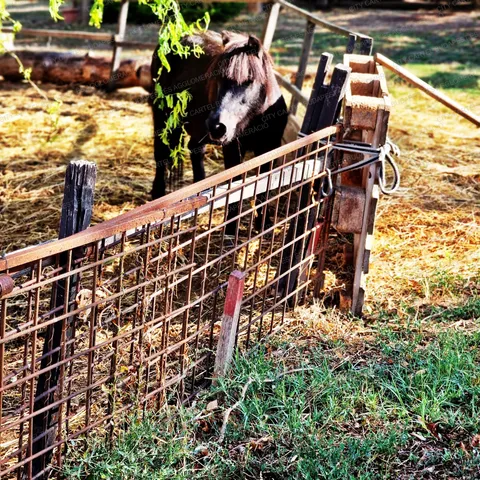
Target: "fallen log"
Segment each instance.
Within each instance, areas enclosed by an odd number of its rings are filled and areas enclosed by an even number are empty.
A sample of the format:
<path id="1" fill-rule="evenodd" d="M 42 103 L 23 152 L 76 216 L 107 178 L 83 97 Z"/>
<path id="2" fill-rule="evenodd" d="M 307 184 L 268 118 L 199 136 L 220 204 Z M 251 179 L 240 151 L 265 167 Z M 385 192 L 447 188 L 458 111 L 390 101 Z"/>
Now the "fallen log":
<path id="1" fill-rule="evenodd" d="M 35 52 L 25 51 L 14 51 L 26 70 L 31 68 L 31 79 L 36 82 L 40 82 L 59 84 L 76 84 L 92 86 L 100 89 L 106 87 L 110 81 L 112 61 L 104 57 L 92 57 L 88 54 L 81 56 L 66 53 L 50 52 Z M 139 86 L 149 90 L 151 85 L 150 64 L 129 59 L 121 62 L 119 69 L 115 72 L 113 80 L 116 88 L 126 88 Z M 9 81 L 21 81 L 24 77 L 20 72 L 17 60 L 10 54 L 0 55 L 0 76 Z"/>

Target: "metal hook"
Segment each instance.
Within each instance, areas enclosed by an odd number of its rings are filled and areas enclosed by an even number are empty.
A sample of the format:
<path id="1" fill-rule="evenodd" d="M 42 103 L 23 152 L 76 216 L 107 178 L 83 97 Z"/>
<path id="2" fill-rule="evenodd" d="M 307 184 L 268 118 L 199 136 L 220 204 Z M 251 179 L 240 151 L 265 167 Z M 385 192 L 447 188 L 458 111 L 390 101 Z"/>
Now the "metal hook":
<path id="1" fill-rule="evenodd" d="M 321 193 L 323 197 L 328 197 L 332 195 L 334 189 L 333 188 L 333 184 L 331 170 L 328 168 L 326 168 L 327 177 L 323 180 L 322 184 Z M 327 190 L 325 190 L 325 182 L 327 182 Z"/>

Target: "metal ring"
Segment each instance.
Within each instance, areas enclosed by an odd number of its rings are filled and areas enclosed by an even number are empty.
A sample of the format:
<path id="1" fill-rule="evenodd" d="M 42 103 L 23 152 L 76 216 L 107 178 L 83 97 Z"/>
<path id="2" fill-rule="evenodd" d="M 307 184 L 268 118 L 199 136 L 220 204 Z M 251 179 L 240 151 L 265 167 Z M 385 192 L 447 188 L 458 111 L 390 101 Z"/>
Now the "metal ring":
<path id="1" fill-rule="evenodd" d="M 321 193 L 323 197 L 328 197 L 332 195 L 333 191 L 333 187 L 332 174 L 330 169 L 326 168 L 327 177 L 323 179 L 321 190 Z M 325 182 L 327 182 L 327 190 L 325 190 Z"/>

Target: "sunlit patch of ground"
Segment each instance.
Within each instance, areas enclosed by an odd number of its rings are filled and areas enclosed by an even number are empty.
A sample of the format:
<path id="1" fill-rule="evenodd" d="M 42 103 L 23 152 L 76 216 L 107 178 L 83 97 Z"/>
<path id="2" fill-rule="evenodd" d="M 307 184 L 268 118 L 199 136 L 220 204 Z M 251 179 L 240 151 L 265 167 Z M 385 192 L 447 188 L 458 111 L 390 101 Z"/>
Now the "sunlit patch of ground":
<path id="1" fill-rule="evenodd" d="M 45 101 L 29 86 L 2 82 L 0 129 L 0 207 L 1 251 L 8 251 L 54 238 L 57 231 L 62 194 L 64 169 L 71 159 L 80 158 L 95 161 L 99 166 L 93 222 L 109 219 L 147 201 L 154 173 L 151 114 L 142 89 L 119 91 L 109 95 L 83 86 L 77 94 L 68 88 L 48 85 L 41 86 L 51 99 L 58 97 L 62 102 L 58 121 L 47 114 Z M 373 262 L 369 279 L 370 309 L 380 305 L 391 306 L 399 300 L 424 295 L 425 278 L 440 272 L 449 272 L 467 279 L 477 274 L 480 246 L 478 219 L 479 211 L 479 186 L 480 138 L 475 127 L 420 92 L 389 74 L 389 86 L 394 101 L 390 125 L 390 138 L 401 147 L 402 189 L 396 196 L 381 198 Z M 479 80 L 480 72 L 478 62 L 473 55 L 479 41 L 472 35 L 477 12 L 461 12 L 451 15 L 441 15 L 437 12 L 397 12 L 336 9 L 321 15 L 330 20 L 374 36 L 376 50 L 386 53 L 400 63 L 407 57 L 410 69 L 473 111 L 480 112 Z M 282 15 L 272 51 L 284 74 L 295 72 L 305 21 L 291 15 Z M 309 67 L 305 92 L 309 94 L 319 53 L 324 50 L 335 52 L 335 62 L 341 61 L 346 39 L 319 29 Z M 94 47 L 104 54 L 109 53 L 102 46 L 78 42 L 71 46 L 54 39 L 48 46 L 43 39 L 36 39 L 36 46 L 25 38 L 19 45 L 40 49 L 72 48 L 76 51 Z M 224 26 L 252 31 L 260 30 L 259 18 L 244 15 Z M 221 152 L 211 147 L 207 156 L 208 172 L 220 171 L 222 164 Z M 149 25 L 142 29 L 131 27 L 138 40 L 151 40 L 155 26 Z M 191 183 L 191 173 L 187 167 L 184 182 Z M 149 51 L 129 53 L 149 58 Z M 27 23 L 32 17 L 19 11 Z"/>

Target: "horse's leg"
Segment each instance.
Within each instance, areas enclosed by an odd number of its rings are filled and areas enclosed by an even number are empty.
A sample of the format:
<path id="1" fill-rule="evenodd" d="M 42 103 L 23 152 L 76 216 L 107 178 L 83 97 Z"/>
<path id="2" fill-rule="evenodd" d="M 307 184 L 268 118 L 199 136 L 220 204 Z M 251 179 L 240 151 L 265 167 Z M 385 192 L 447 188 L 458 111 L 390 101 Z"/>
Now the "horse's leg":
<path id="1" fill-rule="evenodd" d="M 240 142 L 235 140 L 229 144 L 223 146 L 224 161 L 225 169 L 228 169 L 240 164 L 242 161 L 243 154 Z M 239 201 L 226 206 L 228 210 L 227 217 L 227 221 L 239 215 Z M 239 221 L 233 221 L 226 224 L 225 235 L 235 236 L 239 225 Z M 242 177 L 237 176 L 233 180 L 238 180 Z"/>
<path id="2" fill-rule="evenodd" d="M 165 195 L 166 191 L 166 175 L 168 166 L 172 163 L 170 155 L 171 154 L 171 150 L 170 146 L 165 144 L 160 137 L 160 130 L 165 127 L 165 122 L 159 123 L 159 128 L 157 128 L 157 122 L 154 122 L 155 126 L 154 135 L 154 152 L 156 167 L 156 173 L 152 189 L 152 199 L 156 199 Z M 179 128 L 173 131 L 169 136 L 169 143 L 173 146 L 177 146 L 180 140 L 181 134 L 181 129 Z"/>
<path id="3" fill-rule="evenodd" d="M 206 145 L 201 143 L 197 140 L 192 137 L 188 145 L 190 152 L 193 173 L 194 183 L 205 179 L 204 157 L 205 155 Z"/>
<path id="4" fill-rule="evenodd" d="M 169 146 L 164 144 L 160 137 L 161 133 L 165 127 L 165 123 L 168 116 L 168 112 L 162 111 L 156 104 L 152 104 L 153 119 L 154 127 L 154 155 L 156 167 L 156 172 L 151 193 L 153 199 L 159 198 L 165 195 L 166 191 L 165 176 L 170 157 L 170 150 Z"/>

